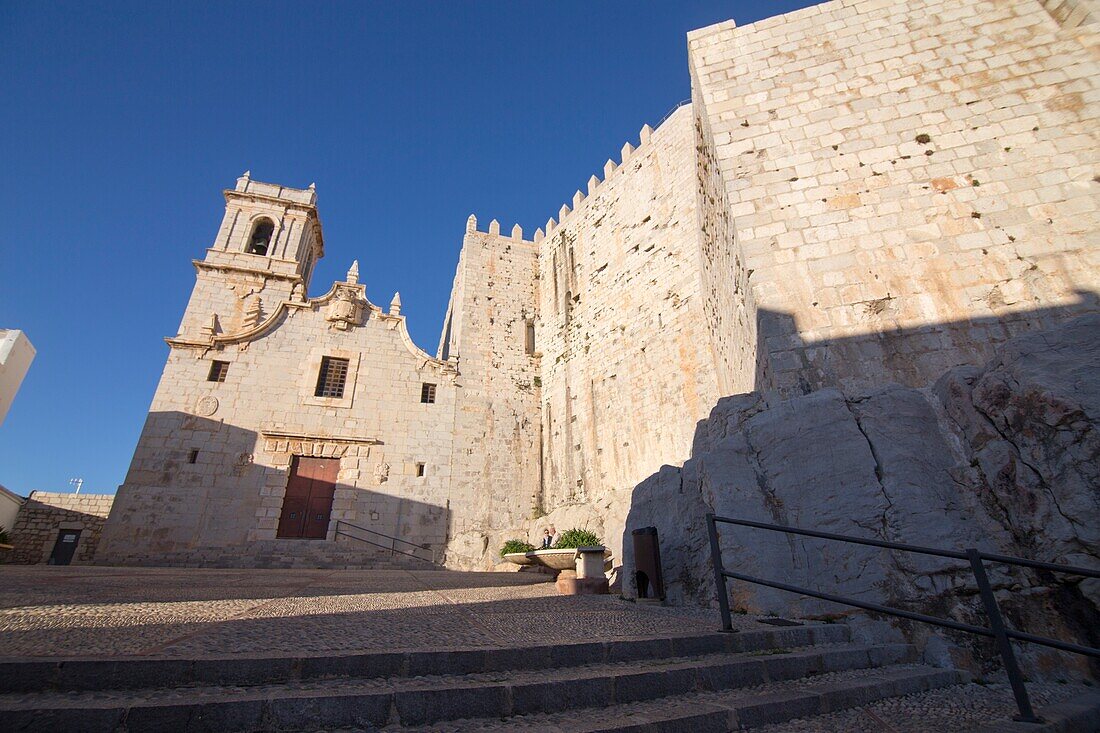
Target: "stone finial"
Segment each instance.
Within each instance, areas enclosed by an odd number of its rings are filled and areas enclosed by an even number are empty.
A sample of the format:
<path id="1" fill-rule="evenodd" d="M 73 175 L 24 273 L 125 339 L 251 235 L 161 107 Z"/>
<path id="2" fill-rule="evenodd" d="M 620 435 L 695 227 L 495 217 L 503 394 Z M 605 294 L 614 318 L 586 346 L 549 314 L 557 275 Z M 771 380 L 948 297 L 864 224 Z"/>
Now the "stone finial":
<path id="1" fill-rule="evenodd" d="M 577 190 L 574 195 L 572 201 L 574 211 L 585 198 L 585 195 L 579 190 Z"/>
<path id="2" fill-rule="evenodd" d="M 621 160 L 624 165 L 630 157 L 634 149 L 631 143 L 625 142 L 621 150 Z"/>
<path id="3" fill-rule="evenodd" d="M 558 214 L 559 221 L 563 221 L 570 212 L 571 211 L 568 204 L 563 204 L 559 211 L 559 216 Z"/>
<path id="4" fill-rule="evenodd" d="M 652 132 L 652 128 L 647 124 L 641 128 L 639 136 L 640 138 L 640 146 L 648 143 L 651 137 Z"/>
<path id="5" fill-rule="evenodd" d="M 359 280 L 359 268 L 358 261 L 356 258 L 353 262 L 346 275 L 346 282 L 350 284 L 358 284 Z"/>
<path id="6" fill-rule="evenodd" d="M 591 175 L 588 181 L 587 187 L 588 191 L 588 195 L 591 196 L 599 185 L 601 180 L 594 175 Z"/>
<path id="7" fill-rule="evenodd" d="M 477 231 L 477 219 L 475 215 L 471 214 L 467 220 L 466 229 L 466 233 L 471 233 Z"/>
<path id="8" fill-rule="evenodd" d="M 316 190 L 316 184 L 315 182 L 311 182 L 307 188 L 307 190 L 314 191 Z"/>
<path id="9" fill-rule="evenodd" d="M 552 216 L 547 222 L 545 228 L 546 232 L 546 236 L 550 236 L 554 230 L 556 225 L 556 222 Z"/>
<path id="10" fill-rule="evenodd" d="M 246 170 L 237 180 L 235 190 L 239 191 L 243 191 L 247 190 L 248 183 L 250 182 L 250 170 Z"/>
<path id="11" fill-rule="evenodd" d="M 492 219 L 489 225 L 488 231 L 490 234 L 499 235 L 500 231 L 500 225 L 498 220 Z"/>
<path id="12" fill-rule="evenodd" d="M 518 223 L 513 226 L 511 233 L 511 238 L 516 241 L 521 241 L 523 232 L 521 227 Z"/>
<path id="13" fill-rule="evenodd" d="M 542 228 L 538 228 L 535 232 L 533 237 L 533 241 L 537 243 L 541 241 L 544 237 L 544 233 Z"/>
<path id="14" fill-rule="evenodd" d="M 395 292 L 394 296 L 390 303 L 389 310 L 389 315 L 394 316 L 400 315 L 401 307 L 402 304 L 399 292 Z"/>
<path id="15" fill-rule="evenodd" d="M 604 166 L 604 179 L 606 180 L 618 167 L 616 163 L 612 160 L 608 159 Z"/>

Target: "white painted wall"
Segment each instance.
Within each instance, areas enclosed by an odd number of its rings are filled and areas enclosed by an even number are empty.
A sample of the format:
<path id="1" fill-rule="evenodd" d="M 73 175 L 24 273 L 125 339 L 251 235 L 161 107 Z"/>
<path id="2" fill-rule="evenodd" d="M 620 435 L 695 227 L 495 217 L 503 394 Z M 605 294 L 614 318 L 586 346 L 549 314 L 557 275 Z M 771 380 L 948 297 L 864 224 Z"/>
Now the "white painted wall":
<path id="1" fill-rule="evenodd" d="M 13 527 L 20 508 L 23 502 L 23 498 L 12 492 L 0 485 L 0 527 L 6 530 L 10 533 Z"/>
<path id="2" fill-rule="evenodd" d="M 0 329 L 0 425 L 2 425 L 14 399 L 34 358 L 36 351 L 24 333 L 19 330 Z"/>

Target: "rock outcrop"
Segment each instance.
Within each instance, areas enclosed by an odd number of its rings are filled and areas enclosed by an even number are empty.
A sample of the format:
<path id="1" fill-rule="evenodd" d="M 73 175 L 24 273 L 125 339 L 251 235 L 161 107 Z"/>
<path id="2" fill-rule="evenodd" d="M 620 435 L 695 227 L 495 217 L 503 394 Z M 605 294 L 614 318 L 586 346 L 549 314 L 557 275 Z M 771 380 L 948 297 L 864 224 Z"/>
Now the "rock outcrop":
<path id="1" fill-rule="evenodd" d="M 704 515 L 709 513 L 926 546 L 963 549 L 970 547 L 1057 563 L 1100 567 L 1100 316 L 1093 315 L 1011 341 L 985 367 L 956 367 L 926 390 L 890 385 L 856 398 L 828 388 L 768 407 L 754 394 L 724 398 L 698 427 L 692 458 L 680 468 L 667 467 L 593 511 L 624 556 L 624 592 L 631 594 L 631 529 L 658 526 L 670 601 L 714 605 L 715 596 Z M 726 565 L 748 574 L 985 625 L 971 571 L 964 562 L 726 525 L 721 530 Z M 988 571 L 1007 619 L 1016 628 L 1098 646 L 1100 585 L 1073 577 L 990 564 Z M 730 582 L 731 602 L 735 609 L 789 615 L 829 615 L 849 612 L 849 608 L 756 585 Z M 964 635 L 950 635 L 954 662 L 979 668 L 993 662 L 992 644 Z M 1028 646 L 1028 658 L 1034 671 L 1085 667 L 1079 659 Z M 917 642 L 932 638 L 933 630 L 925 625 L 894 624 L 894 628 Z"/>

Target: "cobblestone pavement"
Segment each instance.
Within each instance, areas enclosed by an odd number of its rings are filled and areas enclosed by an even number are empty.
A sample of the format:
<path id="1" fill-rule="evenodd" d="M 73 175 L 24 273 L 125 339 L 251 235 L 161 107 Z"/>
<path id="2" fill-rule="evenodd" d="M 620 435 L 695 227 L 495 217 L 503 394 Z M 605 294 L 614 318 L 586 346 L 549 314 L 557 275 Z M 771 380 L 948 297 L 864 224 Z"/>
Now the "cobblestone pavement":
<path id="1" fill-rule="evenodd" d="M 97 656 L 206 657 L 233 655 L 314 654 L 406 649 L 504 646 L 593 640 L 659 634 L 711 632 L 717 628 L 717 612 L 641 606 L 610 596 L 559 597 L 548 576 L 524 573 L 466 573 L 437 570 L 252 570 L 23 566 L 0 566 L 0 655 L 4 658 Z M 739 626 L 757 626 L 752 617 L 737 617 Z"/>

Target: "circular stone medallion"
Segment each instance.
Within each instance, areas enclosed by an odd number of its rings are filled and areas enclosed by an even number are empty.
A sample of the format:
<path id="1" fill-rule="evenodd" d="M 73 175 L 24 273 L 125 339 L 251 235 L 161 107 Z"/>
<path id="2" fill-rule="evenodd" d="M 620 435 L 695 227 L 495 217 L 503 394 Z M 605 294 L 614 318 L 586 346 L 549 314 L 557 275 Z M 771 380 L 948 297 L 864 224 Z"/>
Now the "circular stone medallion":
<path id="1" fill-rule="evenodd" d="M 208 395 L 199 399 L 196 404 L 196 413 L 201 416 L 212 416 L 217 410 L 219 406 L 219 403 L 216 397 Z"/>

